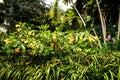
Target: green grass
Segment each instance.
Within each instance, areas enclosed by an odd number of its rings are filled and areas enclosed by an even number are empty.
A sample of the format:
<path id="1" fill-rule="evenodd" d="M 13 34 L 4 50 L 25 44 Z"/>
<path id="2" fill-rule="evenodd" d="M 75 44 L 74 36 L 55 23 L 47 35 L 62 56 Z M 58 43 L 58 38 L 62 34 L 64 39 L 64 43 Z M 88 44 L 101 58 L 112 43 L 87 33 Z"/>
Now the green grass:
<path id="1" fill-rule="evenodd" d="M 120 53 L 116 52 L 118 53 L 102 54 L 104 53 L 92 54 L 83 53 L 75 54 L 70 54 L 66 56 L 58 58 L 56 57 L 52 57 L 52 59 L 45 62 L 41 64 L 37 64 L 21 65 L 15 65 L 17 64 L 10 62 L 12 63 L 5 61 L 0 63 L 0 79 L 5 80 L 113 80 L 120 79 L 119 77 L 120 73 L 119 60 Z"/>

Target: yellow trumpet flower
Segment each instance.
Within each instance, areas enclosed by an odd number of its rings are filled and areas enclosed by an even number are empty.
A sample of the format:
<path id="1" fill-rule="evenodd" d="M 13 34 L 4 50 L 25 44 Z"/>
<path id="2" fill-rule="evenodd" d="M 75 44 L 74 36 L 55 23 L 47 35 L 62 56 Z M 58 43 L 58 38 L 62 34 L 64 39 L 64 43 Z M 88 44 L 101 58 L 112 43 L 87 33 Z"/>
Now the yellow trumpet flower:
<path id="1" fill-rule="evenodd" d="M 36 45 L 37 50 L 39 47 L 39 45 Z"/>
<path id="2" fill-rule="evenodd" d="M 26 46 L 30 47 L 34 47 L 33 43 L 31 43 Z"/>
<path id="3" fill-rule="evenodd" d="M 78 36 L 76 36 L 75 39 L 76 43 L 78 40 Z"/>
<path id="4" fill-rule="evenodd" d="M 70 42 L 68 43 L 72 44 L 74 42 L 74 38 L 72 37 L 70 37 Z"/>
<path id="5" fill-rule="evenodd" d="M 26 39 L 21 39 L 21 42 L 24 42 L 25 40 Z"/>
<path id="6" fill-rule="evenodd" d="M 20 39 L 23 35 L 21 35 L 23 34 L 19 35 Z"/>
<path id="7" fill-rule="evenodd" d="M 83 39 L 84 38 L 80 37 L 80 41 L 83 41 Z"/>
<path id="8" fill-rule="evenodd" d="M 16 29 L 19 33 L 21 30 L 21 28 Z"/>
<path id="9" fill-rule="evenodd" d="M 75 49 L 78 51 L 82 51 L 82 49 L 80 48 Z"/>
<path id="10" fill-rule="evenodd" d="M 94 41 L 95 40 L 91 37 L 88 38 L 90 42 Z"/>
<path id="11" fill-rule="evenodd" d="M 16 29 L 17 28 L 21 26 L 18 24 L 15 25 Z"/>
<path id="12" fill-rule="evenodd" d="M 7 44 L 11 42 L 9 39 L 4 39 L 4 42 Z"/>
<path id="13" fill-rule="evenodd" d="M 53 34 L 53 40 L 57 40 L 57 38 L 56 34 Z"/>
<path id="14" fill-rule="evenodd" d="M 32 32 L 33 31 L 29 31 L 28 34 L 28 36 L 31 36 Z"/>

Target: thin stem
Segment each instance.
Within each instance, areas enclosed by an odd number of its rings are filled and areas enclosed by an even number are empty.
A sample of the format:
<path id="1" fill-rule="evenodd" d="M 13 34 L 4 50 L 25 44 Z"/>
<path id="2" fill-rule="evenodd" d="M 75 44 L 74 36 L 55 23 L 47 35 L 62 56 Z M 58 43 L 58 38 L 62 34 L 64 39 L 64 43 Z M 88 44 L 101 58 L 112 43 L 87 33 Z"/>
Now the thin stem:
<path id="1" fill-rule="evenodd" d="M 73 2 L 72 1 L 73 6 L 81 20 L 85 28 L 86 24 L 84 20 L 79 12 Z"/>
<path id="2" fill-rule="evenodd" d="M 105 45 L 107 45 L 106 42 L 106 25 L 105 20 L 102 14 L 99 4 L 98 0 L 96 0 L 96 2 L 98 9 L 100 17 L 101 24 L 102 24 L 103 36 L 103 40 Z"/>
<path id="3" fill-rule="evenodd" d="M 119 16 L 118 25 L 118 40 L 120 36 L 120 4 L 118 8 L 119 12 Z"/>

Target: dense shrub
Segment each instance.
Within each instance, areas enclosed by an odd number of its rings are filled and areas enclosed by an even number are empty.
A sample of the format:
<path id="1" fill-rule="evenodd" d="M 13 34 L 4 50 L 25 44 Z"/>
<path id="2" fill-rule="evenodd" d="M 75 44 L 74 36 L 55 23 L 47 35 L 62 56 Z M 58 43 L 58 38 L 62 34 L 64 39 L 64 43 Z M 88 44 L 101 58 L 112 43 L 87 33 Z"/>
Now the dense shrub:
<path id="1" fill-rule="evenodd" d="M 0 39 L 0 79 L 5 80 L 99 80 L 120 79 L 119 77 L 120 73 L 119 62 L 120 53 L 109 53 L 111 54 L 98 53 L 98 46 L 97 42 L 98 38 L 92 35 L 87 32 L 80 32 L 70 31 L 64 32 L 56 31 L 52 32 L 48 30 L 46 30 L 50 27 L 48 25 L 36 26 L 40 29 L 38 30 L 32 30 L 30 27 L 31 25 L 24 23 L 20 23 L 16 25 L 16 31 L 9 34 L 5 34 L 1 32 Z"/>
<path id="2" fill-rule="evenodd" d="M 74 31 L 66 32 L 62 32 L 56 31 L 52 32 L 48 30 L 45 29 L 47 25 L 43 26 L 41 26 L 41 30 L 34 30 L 30 29 L 29 25 L 25 23 L 21 23 L 16 25 L 16 32 L 10 33 L 8 36 L 7 34 L 3 37 L 1 42 L 4 43 L 1 47 L 5 55 L 9 58 L 14 58 L 16 56 L 25 57 L 30 58 L 30 56 L 37 56 L 41 57 L 41 56 L 45 57 L 49 56 L 50 59 L 50 56 L 62 55 L 66 55 L 66 53 L 78 53 L 82 51 L 91 53 L 89 52 L 96 50 L 94 48 L 98 46 L 97 43 L 97 37 L 93 36 L 87 32 L 72 32 Z M 94 50 L 92 50 L 93 48 Z"/>

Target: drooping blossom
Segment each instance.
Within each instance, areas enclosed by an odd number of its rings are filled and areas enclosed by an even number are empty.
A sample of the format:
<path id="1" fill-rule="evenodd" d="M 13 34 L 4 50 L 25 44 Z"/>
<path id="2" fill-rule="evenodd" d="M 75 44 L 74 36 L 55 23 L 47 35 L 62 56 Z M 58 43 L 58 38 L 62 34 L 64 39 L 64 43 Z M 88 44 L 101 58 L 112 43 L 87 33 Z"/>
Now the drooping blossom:
<path id="1" fill-rule="evenodd" d="M 106 37 L 106 41 L 110 41 L 111 39 L 111 35 L 110 34 Z"/>

